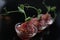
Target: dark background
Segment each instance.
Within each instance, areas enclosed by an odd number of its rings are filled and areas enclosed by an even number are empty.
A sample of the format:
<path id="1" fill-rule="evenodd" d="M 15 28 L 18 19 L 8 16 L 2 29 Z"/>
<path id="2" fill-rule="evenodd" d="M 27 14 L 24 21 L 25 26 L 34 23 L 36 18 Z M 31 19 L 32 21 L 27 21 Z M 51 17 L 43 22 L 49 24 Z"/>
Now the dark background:
<path id="1" fill-rule="evenodd" d="M 19 22 L 24 22 L 24 15 L 21 13 L 13 13 L 8 15 L 4 16 L 6 15 L 2 15 L 0 16 L 1 22 L 0 26 L 1 25 L 0 29 L 2 30 L 0 30 L 1 40 L 19 40 L 19 39 L 16 34 L 14 29 L 14 25 Z M 42 32 L 38 34 L 34 37 L 31 39 L 36 40 L 40 40 L 41 36 L 43 39 L 44 40 L 60 40 L 60 7 L 59 9 L 60 5 L 59 7 L 60 1 L 58 0 L 47 0 L 45 1 L 47 5 L 53 6 L 53 5 L 57 7 L 56 12 L 57 16 L 55 22 L 48 28 L 47 28 Z M 6 4 L 2 7 L 0 14 L 4 13 L 4 12 L 3 8 L 6 7 L 8 11 L 17 10 L 17 6 L 20 4 L 27 4 L 28 6 L 28 4 L 32 6 L 36 6 L 35 7 L 43 9 L 43 12 L 46 12 L 46 9 L 42 3 L 43 0 L 5 0 Z M 27 16 L 31 16 L 35 14 L 36 15 L 37 14 L 35 10 L 31 9 L 27 10 L 29 11 L 26 10 Z M 9 17 L 7 20 L 6 17 Z M 29 14 L 28 15 L 28 13 L 29 13 Z M 49 33 L 48 34 L 48 32 L 49 32 Z"/>

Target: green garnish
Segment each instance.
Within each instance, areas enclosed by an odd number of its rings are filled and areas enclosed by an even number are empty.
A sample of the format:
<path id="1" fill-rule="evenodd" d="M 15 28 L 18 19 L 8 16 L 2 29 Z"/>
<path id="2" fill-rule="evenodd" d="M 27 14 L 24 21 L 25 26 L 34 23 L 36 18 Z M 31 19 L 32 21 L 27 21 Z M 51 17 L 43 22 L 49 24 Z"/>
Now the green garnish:
<path id="1" fill-rule="evenodd" d="M 24 7 L 28 8 L 32 8 L 37 11 L 38 15 L 37 16 L 38 19 L 40 19 L 42 11 L 41 9 L 38 9 L 32 6 L 25 6 L 24 4 L 20 4 L 20 6 L 18 6 L 18 10 L 16 11 L 7 11 L 5 7 L 4 10 L 6 11 L 6 15 L 7 14 L 15 12 L 19 12 L 23 13 L 25 17 L 25 21 L 27 21 L 31 20 L 31 17 L 27 17 L 26 13 L 25 12 Z M 44 6 L 47 8 L 47 13 L 51 11 L 54 12 L 55 12 L 56 7 L 54 5 L 53 7 L 49 6 L 47 6 L 43 1 Z M 4 13 L 4 15 L 5 15 L 5 14 Z"/>
<path id="2" fill-rule="evenodd" d="M 31 17 L 29 17 L 24 20 L 27 21 L 31 20 Z"/>
<path id="3" fill-rule="evenodd" d="M 27 18 L 26 14 L 24 10 L 24 5 L 22 3 L 18 8 L 18 9 L 22 14 L 23 12 L 25 16 L 25 20 Z"/>
<path id="4" fill-rule="evenodd" d="M 51 11 L 53 11 L 53 13 L 56 9 L 55 5 L 54 7 L 51 7 Z"/>
<path id="5" fill-rule="evenodd" d="M 51 8 L 52 7 L 48 6 L 46 7 L 48 11 L 46 12 L 50 12 Z"/>
<path id="6" fill-rule="evenodd" d="M 40 19 L 42 10 L 40 9 L 37 10 L 38 14 L 37 18 Z"/>
<path id="7" fill-rule="evenodd" d="M 38 9 L 32 6 L 24 6 L 27 8 L 32 8 L 37 11 L 38 15 L 37 16 L 39 20 L 40 18 L 40 13 L 43 11 L 40 9 Z"/>
<path id="8" fill-rule="evenodd" d="M 49 11 L 50 13 L 51 7 L 46 5 L 44 1 L 42 3 L 46 8 L 48 13 Z"/>
<path id="9" fill-rule="evenodd" d="M 42 11 L 43 10 L 39 9 L 37 10 L 38 14 L 39 15 Z"/>

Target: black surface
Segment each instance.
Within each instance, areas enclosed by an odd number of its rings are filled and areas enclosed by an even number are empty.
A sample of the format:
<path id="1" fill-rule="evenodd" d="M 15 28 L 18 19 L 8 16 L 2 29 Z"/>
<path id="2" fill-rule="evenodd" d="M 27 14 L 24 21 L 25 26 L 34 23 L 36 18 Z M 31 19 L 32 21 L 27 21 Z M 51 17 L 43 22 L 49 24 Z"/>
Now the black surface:
<path id="1" fill-rule="evenodd" d="M 39 34 L 38 34 L 34 37 L 31 39 L 36 40 L 40 40 L 41 37 L 43 37 L 43 40 L 60 40 L 60 7 L 59 9 L 60 5 L 59 7 L 60 1 L 58 0 L 52 0 L 54 1 L 50 0 L 45 1 L 49 4 L 47 5 L 52 5 L 50 6 L 55 5 L 57 8 L 57 14 L 56 12 L 57 16 L 55 22 L 48 28 L 44 30 L 44 31 Z M 4 20 L 4 16 L 1 22 L 1 28 L 0 26 L 1 30 L 1 34 L 0 32 L 1 38 L 0 36 L 1 39 L 0 40 L 20 40 L 16 34 L 15 32 L 14 25 L 19 22 L 23 22 L 24 20 L 24 16 L 21 14 L 14 13 L 16 14 L 11 14 L 7 16 L 11 17 L 12 20 L 8 25 L 5 19 Z M 22 4 L 20 3 L 26 4 L 27 3 L 38 8 L 41 7 L 41 10 L 42 8 L 44 13 L 46 9 L 45 8 L 42 4 L 41 4 L 43 0 L 38 0 L 40 1 L 36 0 L 32 1 L 34 0 L 31 0 L 25 1 L 27 0 L 23 1 L 25 0 L 16 0 L 18 1 L 14 0 L 6 0 L 7 2 L 5 6 L 6 6 L 8 10 L 16 10 L 17 9 L 17 5 Z M 34 14 L 34 12 L 36 16 L 36 13 L 33 11 L 33 14 L 32 14 L 32 10 L 30 10 L 26 13 L 31 13 L 30 15 L 28 14 L 27 15 L 31 16 Z M 48 30 L 50 32 L 51 33 L 47 34 Z M 2 11 L 1 13 L 3 13 L 3 8 Z M 57 4 L 54 4 L 55 3 Z"/>

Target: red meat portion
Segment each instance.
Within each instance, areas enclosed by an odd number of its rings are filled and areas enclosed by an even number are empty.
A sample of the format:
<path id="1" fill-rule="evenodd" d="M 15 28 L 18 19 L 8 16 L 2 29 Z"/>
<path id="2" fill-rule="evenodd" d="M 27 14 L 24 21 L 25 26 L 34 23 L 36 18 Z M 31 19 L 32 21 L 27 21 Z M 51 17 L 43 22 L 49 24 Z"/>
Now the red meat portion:
<path id="1" fill-rule="evenodd" d="M 18 30 L 23 32 L 27 32 L 26 28 L 27 26 L 27 22 L 23 23 L 19 26 L 21 27 L 17 27 Z"/>
<path id="2" fill-rule="evenodd" d="M 39 23 L 38 19 L 36 18 L 32 18 L 29 22 L 30 27 L 32 24 L 37 27 L 38 27 Z"/>
<path id="3" fill-rule="evenodd" d="M 41 17 L 41 20 L 45 20 L 46 21 L 50 19 L 51 17 L 51 15 L 47 13 L 45 15 L 44 13 Z"/>

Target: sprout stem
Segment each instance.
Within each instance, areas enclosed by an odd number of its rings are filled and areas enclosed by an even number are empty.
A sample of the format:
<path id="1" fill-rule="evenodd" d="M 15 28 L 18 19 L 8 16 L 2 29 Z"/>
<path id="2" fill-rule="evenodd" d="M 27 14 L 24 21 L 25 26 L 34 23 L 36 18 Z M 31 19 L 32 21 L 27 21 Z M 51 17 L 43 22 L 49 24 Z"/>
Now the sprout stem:
<path id="1" fill-rule="evenodd" d="M 51 7 L 46 5 L 44 1 L 45 1 L 45 0 L 41 3 L 46 7 L 47 11 L 47 13 L 49 13 L 51 9 Z"/>
<path id="2" fill-rule="evenodd" d="M 36 10 L 37 10 L 37 8 L 30 6 L 24 6 L 27 8 L 32 8 Z"/>
<path id="3" fill-rule="evenodd" d="M 7 14 L 16 12 L 20 12 L 18 11 L 8 11 Z"/>
<path id="4" fill-rule="evenodd" d="M 7 11 L 6 14 L 0 14 L 1 15 L 6 15 L 10 13 L 18 12 L 20 11 Z"/>
<path id="5" fill-rule="evenodd" d="M 25 17 L 25 20 L 27 18 L 26 13 L 24 13 Z"/>
<path id="6" fill-rule="evenodd" d="M 36 10 L 39 16 L 39 14 L 38 9 L 34 7 L 30 6 L 24 6 L 27 8 L 32 8 Z"/>

